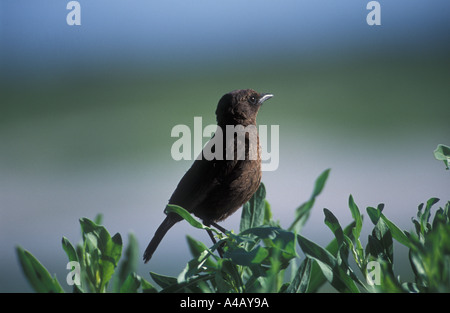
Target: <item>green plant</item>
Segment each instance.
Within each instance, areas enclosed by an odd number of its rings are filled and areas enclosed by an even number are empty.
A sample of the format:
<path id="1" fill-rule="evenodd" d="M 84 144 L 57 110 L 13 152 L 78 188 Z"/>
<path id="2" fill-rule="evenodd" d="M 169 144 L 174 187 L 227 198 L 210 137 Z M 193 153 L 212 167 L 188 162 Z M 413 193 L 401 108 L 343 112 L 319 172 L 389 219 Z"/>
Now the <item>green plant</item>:
<path id="1" fill-rule="evenodd" d="M 157 291 L 150 283 L 135 273 L 137 262 L 138 248 L 136 239 L 133 234 L 129 234 L 129 242 L 125 253 L 125 257 L 119 265 L 122 254 L 123 245 L 121 235 L 117 233 L 111 237 L 106 228 L 100 225 L 103 216 L 99 215 L 95 218 L 95 222 L 85 218 L 80 219 L 82 242 L 74 247 L 67 238 L 62 237 L 62 246 L 68 257 L 70 264 L 79 267 L 79 272 L 73 275 L 79 275 L 79 284 L 73 283 L 73 292 L 92 292 L 101 293 L 109 290 L 115 292 L 136 292 L 140 290 L 144 292 L 152 292 Z M 19 261 L 27 279 L 36 292 L 65 292 L 56 278 L 52 277 L 46 268 L 29 252 L 20 247 L 16 248 Z M 108 285 L 114 276 L 114 283 L 112 287 Z M 72 271 L 77 271 L 75 267 L 68 267 Z"/>
<path id="2" fill-rule="evenodd" d="M 312 198 L 297 209 L 293 225 L 287 230 L 281 228 L 278 223 L 271 219 L 270 206 L 264 197 L 265 193 L 263 184 L 255 197 L 245 207 L 242 214 L 240 234 L 229 232 L 225 235 L 216 232 L 221 239 L 217 244 L 210 248 L 188 236 L 188 243 L 194 257 L 178 277 L 168 277 L 151 273 L 152 278 L 159 284 L 164 292 L 316 292 L 327 280 L 338 292 L 395 292 L 450 291 L 449 271 L 450 267 L 450 245 L 449 202 L 437 211 L 432 224 L 428 223 L 431 208 L 439 199 L 430 198 L 422 214 L 423 203 L 419 207 L 419 222 L 414 220 L 417 232 L 417 236 L 401 230 L 383 214 L 384 204 L 367 208 L 367 213 L 374 226 L 364 249 L 360 238 L 363 222 L 363 217 L 352 196 L 349 197 L 349 208 L 354 220 L 344 229 L 331 211 L 324 209 L 325 223 L 331 230 L 335 238 L 324 248 L 297 233 L 306 220 L 315 198 L 320 194 L 328 175 L 328 169 L 317 179 Z M 410 260 L 416 278 L 416 282 L 401 282 L 394 274 L 394 240 L 410 249 Z M 181 207 L 171 206 L 167 210 L 179 213 L 193 226 L 199 228 L 206 228 Z M 354 258 L 357 268 L 362 275 L 362 280 L 349 265 L 349 255 Z M 225 253 L 223 260 L 213 253 L 220 245 L 224 245 Z M 300 259 L 295 248 L 297 242 L 306 257 Z M 290 265 L 293 273 L 287 280 L 284 272 Z M 371 275 L 379 275 L 374 283 Z M 367 266 L 377 264 L 377 269 Z"/>
<path id="3" fill-rule="evenodd" d="M 442 144 L 439 144 L 435 150 L 434 151 L 434 155 L 437 160 L 439 160 L 443 161 L 445 165 L 447 170 L 449 170 L 450 158 L 450 147 Z"/>
<path id="4" fill-rule="evenodd" d="M 250 201 L 243 206 L 239 234 L 230 231 L 225 234 L 204 225 L 183 208 L 173 205 L 167 205 L 166 212 L 176 212 L 195 228 L 212 230 L 219 240 L 211 248 L 189 236 L 187 242 L 193 257 L 177 277 L 172 277 L 150 272 L 153 281 L 158 285 L 158 289 L 136 273 L 138 249 L 136 239 L 130 234 L 124 260 L 118 264 L 122 256 L 122 240 L 119 233 L 111 237 L 101 224 L 101 216 L 97 217 L 94 222 L 85 218 L 81 219 L 82 242 L 75 248 L 65 237 L 62 241 L 63 247 L 70 261 L 80 264 L 80 284 L 73 287 L 74 292 L 222 292 L 278 292 L 289 293 L 316 292 L 327 282 L 339 292 L 450 292 L 450 201 L 436 211 L 431 223 L 432 208 L 440 199 L 432 198 L 418 207 L 417 219 L 412 220 L 415 233 L 402 230 L 383 214 L 384 204 L 365 209 L 374 227 L 364 248 L 361 238 L 364 217 L 350 194 L 348 205 L 353 221 L 345 227 L 341 226 L 338 220 L 330 210 L 324 209 L 324 221 L 334 237 L 326 247 L 322 247 L 301 234 L 316 200 L 325 186 L 330 170 L 326 170 L 316 180 L 311 197 L 296 209 L 292 224 L 285 230 L 273 219 L 263 183 Z M 17 246 L 17 252 L 24 274 L 36 292 L 63 292 L 63 287 L 48 272 L 31 253 Z M 409 258 L 414 278 L 414 282 L 403 282 L 395 275 L 394 262 L 394 240 L 409 249 Z M 225 253 L 222 259 L 215 253 L 220 246 Z M 357 268 L 350 266 L 350 256 Z M 108 285 L 113 278 L 114 285 Z"/>

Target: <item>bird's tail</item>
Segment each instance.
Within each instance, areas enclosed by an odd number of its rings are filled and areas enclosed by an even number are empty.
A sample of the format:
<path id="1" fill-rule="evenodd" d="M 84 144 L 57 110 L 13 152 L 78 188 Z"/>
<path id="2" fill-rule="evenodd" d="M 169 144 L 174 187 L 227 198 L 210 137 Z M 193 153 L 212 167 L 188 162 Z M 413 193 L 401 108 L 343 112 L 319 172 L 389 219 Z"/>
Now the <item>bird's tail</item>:
<path id="1" fill-rule="evenodd" d="M 154 236 L 147 247 L 144 253 L 143 258 L 145 263 L 147 263 L 151 258 L 153 254 L 157 248 L 162 239 L 170 228 L 175 224 L 181 220 L 181 219 L 178 215 L 169 213 L 162 223 L 161 224 L 156 231 Z"/>

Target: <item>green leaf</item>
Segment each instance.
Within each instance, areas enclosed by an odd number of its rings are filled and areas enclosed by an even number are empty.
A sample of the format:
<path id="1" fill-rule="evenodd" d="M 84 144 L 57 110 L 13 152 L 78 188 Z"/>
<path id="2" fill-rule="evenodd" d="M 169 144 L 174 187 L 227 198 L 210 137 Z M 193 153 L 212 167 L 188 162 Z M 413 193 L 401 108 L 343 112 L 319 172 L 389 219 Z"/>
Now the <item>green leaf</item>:
<path id="1" fill-rule="evenodd" d="M 415 283 L 407 282 L 408 283 L 403 283 L 402 286 L 403 289 L 410 293 L 417 293 L 421 292 L 421 286 Z"/>
<path id="2" fill-rule="evenodd" d="M 116 233 L 112 238 L 106 228 L 93 222 L 85 217 L 80 220 L 84 242 L 88 266 L 90 269 L 88 276 L 91 283 L 94 287 L 96 292 L 106 292 L 106 287 L 114 272 L 120 259 L 122 251 L 122 240 L 120 234 Z"/>
<path id="3" fill-rule="evenodd" d="M 214 276 L 214 282 L 217 287 L 217 292 L 220 293 L 227 293 L 231 292 L 233 287 L 231 283 L 228 282 L 222 274 L 223 273 L 217 272 L 216 272 Z"/>
<path id="4" fill-rule="evenodd" d="M 101 271 L 102 289 L 109 281 L 114 273 L 114 271 L 117 266 L 121 256 L 122 248 L 123 243 L 120 235 L 121 234 L 117 233 L 107 242 L 106 249 L 102 252 L 102 256 L 100 262 L 101 267 Z"/>
<path id="5" fill-rule="evenodd" d="M 240 274 L 236 264 L 235 264 L 229 259 L 224 258 L 218 260 L 218 268 L 215 274 L 215 281 L 218 288 L 218 292 L 228 292 L 232 291 L 237 292 L 244 292 L 244 285 Z"/>
<path id="6" fill-rule="evenodd" d="M 157 291 L 157 290 L 151 283 L 144 279 L 145 278 L 140 277 L 141 283 L 141 288 L 143 293 L 156 293 Z"/>
<path id="7" fill-rule="evenodd" d="M 359 232 L 362 228 L 362 217 L 359 209 L 354 200 L 353 196 L 351 195 L 350 194 L 348 203 L 352 216 L 356 223 L 355 228 L 359 230 Z"/>
<path id="8" fill-rule="evenodd" d="M 179 275 L 177 278 L 178 285 L 185 282 L 201 273 L 203 269 L 205 263 L 211 254 L 212 253 L 208 250 L 204 250 L 199 256 L 189 261 L 184 269 Z"/>
<path id="9" fill-rule="evenodd" d="M 434 151 L 434 155 L 437 160 L 443 161 L 445 165 L 447 170 L 449 170 L 450 158 L 450 147 L 442 144 L 439 144 L 435 150 Z"/>
<path id="10" fill-rule="evenodd" d="M 62 240 L 62 245 L 63 249 L 66 253 L 69 259 L 69 261 L 74 261 L 78 262 L 79 261 L 77 253 L 74 247 L 66 237 L 63 237 Z"/>
<path id="11" fill-rule="evenodd" d="M 345 240 L 343 231 L 337 219 L 333 214 L 332 212 L 325 208 L 323 210 L 325 217 L 325 224 L 331 229 L 337 240 L 337 242 L 340 247 L 344 244 Z"/>
<path id="12" fill-rule="evenodd" d="M 338 247 L 337 253 L 335 255 L 337 259 L 339 264 L 345 264 L 348 268 L 348 263 L 349 245 L 353 248 L 353 244 L 350 239 L 344 233 L 337 219 L 329 209 L 324 209 L 325 219 L 325 223 L 332 231 L 337 241 Z"/>
<path id="13" fill-rule="evenodd" d="M 139 288 L 141 288 L 143 293 L 156 293 L 157 289 L 150 283 L 140 276 L 133 272 L 129 274 L 120 288 L 120 293 L 137 293 L 139 292 Z"/>
<path id="14" fill-rule="evenodd" d="M 279 227 L 271 226 L 265 226 L 256 227 L 246 230 L 239 234 L 239 236 L 243 236 L 250 235 L 255 237 L 259 240 L 264 240 L 266 245 L 280 251 L 282 253 L 281 255 L 286 261 L 296 256 L 295 245 L 296 245 L 295 241 L 296 239 L 295 234 L 289 231 L 283 229 Z"/>
<path id="15" fill-rule="evenodd" d="M 327 169 L 317 178 L 313 192 L 309 200 L 301 205 L 296 209 L 296 215 L 294 221 L 288 229 L 289 230 L 294 232 L 299 233 L 309 217 L 310 213 L 315 201 L 316 197 L 322 192 L 330 171 L 330 169 Z"/>
<path id="16" fill-rule="evenodd" d="M 431 210 L 432 206 L 438 202 L 440 200 L 437 198 L 430 198 L 427 202 L 424 210 L 420 218 L 421 229 L 423 230 L 423 234 L 427 233 L 431 230 L 431 226 L 429 223 L 429 222 L 431 215 Z"/>
<path id="17" fill-rule="evenodd" d="M 214 274 L 208 274 L 204 275 L 199 275 L 191 278 L 184 282 L 179 284 L 177 283 L 168 286 L 160 291 L 162 293 L 179 293 L 183 292 L 185 293 L 189 292 L 190 293 L 194 292 L 195 293 L 199 293 L 207 291 L 210 292 L 210 291 L 206 286 L 205 282 L 214 279 Z"/>
<path id="18" fill-rule="evenodd" d="M 123 283 L 120 288 L 120 293 L 137 293 L 141 285 L 141 281 L 139 276 L 135 273 L 130 273 Z"/>
<path id="19" fill-rule="evenodd" d="M 331 229 L 335 236 L 338 246 L 336 257 L 339 267 L 353 279 L 353 281 L 360 283 L 362 285 L 358 278 L 356 277 L 348 263 L 349 248 L 352 248 L 352 252 L 354 253 L 356 261 L 358 265 L 362 262 L 361 258 L 362 254 L 359 250 L 359 245 L 355 248 L 350 238 L 346 235 L 344 233 L 336 217 L 332 213 L 332 212 L 324 208 L 325 218 L 325 224 Z M 353 227 L 352 231 L 355 229 Z"/>
<path id="20" fill-rule="evenodd" d="M 34 290 L 39 293 L 60 293 L 64 292 L 62 288 L 56 278 L 52 278 L 51 276 L 45 267 L 29 252 L 20 247 L 16 247 L 16 250 L 20 264 L 25 275 Z"/>
<path id="21" fill-rule="evenodd" d="M 367 212 L 371 220 L 374 224 L 375 225 L 378 223 L 379 219 L 382 219 L 389 229 L 394 239 L 395 239 L 400 243 L 406 246 L 407 247 L 412 247 L 412 244 L 410 240 L 406 234 L 385 216 L 382 212 L 383 205 L 380 204 L 377 209 L 370 207 L 367 208 Z"/>
<path id="22" fill-rule="evenodd" d="M 284 242 L 288 242 L 293 240 L 295 239 L 295 235 L 291 232 L 283 229 L 279 227 L 271 226 L 258 226 L 260 227 L 256 227 L 248 229 L 244 231 L 239 234 L 240 236 L 251 235 L 255 236 L 260 239 L 269 239 L 273 240 L 280 239 L 284 241 Z"/>
<path id="23" fill-rule="evenodd" d="M 103 221 L 103 214 L 97 214 L 94 219 L 94 223 L 98 225 L 101 225 Z"/>
<path id="24" fill-rule="evenodd" d="M 302 250 L 306 256 L 315 260 L 319 266 L 323 273 L 326 278 L 334 288 L 341 292 L 352 292 L 359 293 L 359 290 L 352 279 L 339 265 L 337 260 L 330 252 L 311 241 L 300 235 L 297 235 L 299 244 Z"/>
<path id="25" fill-rule="evenodd" d="M 429 222 L 431 215 L 431 209 L 433 205 L 439 201 L 439 199 L 437 198 L 430 198 L 427 202 L 424 210 L 424 203 L 421 203 L 418 207 L 417 216 L 418 220 L 412 219 L 413 222 L 415 227 L 416 232 L 419 237 L 423 239 L 423 236 L 427 234 L 432 228 L 432 226 Z M 437 212 L 435 217 L 441 213 Z"/>
<path id="26" fill-rule="evenodd" d="M 175 284 L 177 284 L 177 278 L 163 275 L 152 272 L 150 272 L 151 277 L 155 282 L 157 284 L 161 287 L 164 288 L 166 288 Z"/>
<path id="27" fill-rule="evenodd" d="M 353 254 L 355 260 L 357 264 L 360 269 L 365 266 L 365 257 L 364 250 L 361 243 L 360 238 L 362 227 L 363 219 L 359 209 L 354 200 L 352 195 L 350 195 L 349 200 L 349 207 L 353 218 L 355 222 L 355 227 L 352 228 L 351 233 L 348 237 L 350 241 L 349 244 Z"/>
<path id="28" fill-rule="evenodd" d="M 139 249 L 137 239 L 133 233 L 128 233 L 128 244 L 123 258 L 120 264 L 117 272 L 117 276 L 114 280 L 115 286 L 115 290 L 120 290 L 122 285 L 129 276 L 137 271 L 137 266 L 139 258 Z"/>
<path id="29" fill-rule="evenodd" d="M 299 267 L 292 282 L 289 285 L 285 292 L 288 293 L 304 293 L 307 291 L 309 284 L 312 266 L 312 260 L 309 258 L 305 258 Z"/>
<path id="30" fill-rule="evenodd" d="M 439 224 L 446 225 L 450 224 L 450 214 L 449 216 L 450 201 L 448 201 L 444 207 L 445 208 L 440 208 L 436 211 L 435 216 L 433 220 L 432 227 L 432 229 L 436 229 L 437 228 Z"/>
<path id="31" fill-rule="evenodd" d="M 79 260 L 78 255 L 75 248 L 74 247 L 66 237 L 62 237 L 62 245 L 63 249 L 66 253 L 69 259 L 69 262 L 77 262 L 80 264 Z M 73 286 L 73 292 L 76 293 L 80 293 L 84 292 L 80 284 L 79 286 L 75 284 Z"/>
<path id="32" fill-rule="evenodd" d="M 175 213 L 182 217 L 184 219 L 192 226 L 199 229 L 210 230 L 216 232 L 214 233 L 218 233 L 219 232 L 215 229 L 204 225 L 193 217 L 188 211 L 178 205 L 168 204 L 165 209 L 165 214 L 171 213 Z"/>
<path id="33" fill-rule="evenodd" d="M 386 224 L 390 230 L 393 238 L 397 240 L 400 243 L 404 245 L 409 248 L 413 246 L 410 240 L 406 234 L 386 217 L 383 213 L 381 217 Z"/>
<path id="34" fill-rule="evenodd" d="M 241 232 L 247 229 L 262 225 L 264 224 L 265 213 L 266 209 L 266 203 L 265 201 L 266 191 L 265 187 L 263 183 L 261 183 L 257 191 L 253 195 L 249 201 L 243 205 L 240 224 L 240 230 Z"/>
<path id="35" fill-rule="evenodd" d="M 228 250 L 224 255 L 224 258 L 228 258 L 232 260 L 236 264 L 244 266 L 250 266 L 254 264 L 260 264 L 269 254 L 266 248 L 259 246 L 249 251 L 247 251 L 243 248 L 238 247 L 238 248 Z"/>
<path id="36" fill-rule="evenodd" d="M 362 228 L 362 223 L 363 223 L 361 214 L 359 209 L 355 203 L 353 198 L 350 194 L 349 201 L 349 206 L 352 216 L 356 223 L 354 230 L 352 232 L 354 239 L 357 240 L 360 236 L 360 235 Z"/>
<path id="37" fill-rule="evenodd" d="M 379 242 L 382 246 L 384 250 L 384 253 L 388 259 L 388 264 L 392 264 L 393 262 L 393 239 L 392 232 L 385 221 L 384 222 L 383 215 L 382 217 L 377 224 L 373 231 L 373 235 Z"/>
<path id="38" fill-rule="evenodd" d="M 81 230 L 82 230 L 83 239 L 88 236 L 94 248 L 98 248 L 100 250 L 104 250 L 110 238 L 110 236 L 106 229 L 102 226 L 95 223 L 87 218 L 81 218 L 80 221 Z"/>
<path id="39" fill-rule="evenodd" d="M 329 173 L 331 169 L 327 169 L 318 177 L 315 183 L 315 185 L 313 193 L 311 198 L 314 198 L 318 196 L 322 191 L 328 178 L 329 174 Z"/>
<path id="40" fill-rule="evenodd" d="M 318 290 L 327 280 L 323 274 L 318 264 L 314 262 L 311 269 L 310 280 L 307 292 L 317 292 Z M 336 237 L 326 246 L 325 250 L 335 257 L 337 255 L 339 248 Z M 352 229 L 355 227 L 355 220 L 353 222 L 346 226 L 343 231 L 346 236 L 350 234 Z"/>
<path id="41" fill-rule="evenodd" d="M 367 209 L 366 210 L 369 216 L 369 217 L 374 225 L 376 225 L 381 216 L 381 211 L 378 209 L 371 207 L 367 207 Z"/>
<path id="42" fill-rule="evenodd" d="M 416 282 L 421 285 L 428 285 L 428 276 L 421 257 L 419 252 L 418 254 L 418 252 L 411 249 L 409 252 L 409 258 L 411 266 L 412 269 L 416 278 Z"/>
<path id="43" fill-rule="evenodd" d="M 191 253 L 194 258 L 198 258 L 204 251 L 208 250 L 208 247 L 201 242 L 196 240 L 190 236 L 186 236 L 189 248 Z M 204 264 L 207 267 L 215 268 L 217 264 L 213 261 L 211 255 L 210 257 L 209 255 Z"/>
<path id="44" fill-rule="evenodd" d="M 270 224 L 272 220 L 272 216 L 271 207 L 268 201 L 264 199 L 265 205 L 264 221 L 263 223 L 264 225 L 268 225 Z"/>

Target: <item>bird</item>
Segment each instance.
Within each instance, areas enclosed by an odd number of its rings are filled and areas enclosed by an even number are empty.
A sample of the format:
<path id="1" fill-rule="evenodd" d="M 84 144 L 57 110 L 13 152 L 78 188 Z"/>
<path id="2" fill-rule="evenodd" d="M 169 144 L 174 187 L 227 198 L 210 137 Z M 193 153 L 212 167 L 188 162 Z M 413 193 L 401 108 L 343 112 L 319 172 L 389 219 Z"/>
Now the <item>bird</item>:
<path id="1" fill-rule="evenodd" d="M 239 89 L 227 93 L 220 98 L 215 112 L 217 124 L 217 130 L 203 149 L 190 168 L 180 180 L 168 203 L 182 207 L 203 221 L 204 226 L 213 226 L 225 233 L 227 231 L 217 223 L 224 220 L 235 212 L 252 197 L 259 187 L 262 178 L 259 138 L 256 126 L 256 118 L 262 103 L 274 96 L 269 93 L 259 93 L 252 89 Z M 152 257 L 159 244 L 170 228 L 184 218 L 173 212 L 169 212 L 154 234 L 143 255 L 144 262 L 147 263 Z M 215 242 L 212 232 L 208 230 L 211 239 Z M 215 157 L 206 157 L 207 153 L 213 153 Z M 242 136 L 236 129 L 244 129 Z"/>

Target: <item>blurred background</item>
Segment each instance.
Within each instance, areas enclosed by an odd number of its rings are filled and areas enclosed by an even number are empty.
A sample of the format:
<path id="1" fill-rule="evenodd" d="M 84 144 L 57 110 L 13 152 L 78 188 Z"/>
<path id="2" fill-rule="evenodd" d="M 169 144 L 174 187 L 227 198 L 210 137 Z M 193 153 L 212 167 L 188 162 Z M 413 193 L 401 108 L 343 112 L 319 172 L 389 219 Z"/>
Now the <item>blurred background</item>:
<path id="1" fill-rule="evenodd" d="M 363 227 L 363 246 L 372 227 L 365 208 L 385 203 L 385 215 L 403 229 L 412 230 L 411 217 L 415 216 L 418 204 L 438 196 L 441 207 L 450 197 L 450 173 L 432 155 L 438 143 L 450 145 L 450 2 L 446 0 L 381 1 L 381 26 L 369 26 L 366 21 L 368 1 L 267 1 L 263 0 L 235 1 L 142 1 L 81 1 L 81 26 L 69 26 L 66 22 L 68 1 L 44 1 L 0 0 L 0 292 L 24 292 L 31 291 L 19 267 L 14 248 L 19 245 L 33 253 L 65 287 L 67 258 L 61 247 L 61 237 L 66 236 L 74 245 L 80 238 L 78 218 L 104 214 L 104 224 L 112 235 L 118 231 L 125 240 L 131 231 L 136 235 L 142 253 L 164 215 L 163 210 L 178 181 L 193 161 L 173 161 L 169 150 L 176 139 L 170 136 L 172 127 L 183 123 L 193 128 L 194 116 L 203 116 L 203 126 L 215 122 L 215 108 L 220 96 L 234 89 L 250 88 L 275 94 L 274 98 L 265 103 L 258 116 L 259 124 L 280 126 L 280 162 L 277 171 L 262 173 L 274 217 L 285 227 L 290 225 L 296 207 L 309 198 L 315 180 L 324 169 L 331 168 L 330 177 L 302 234 L 324 246 L 334 237 L 323 221 L 323 208 L 329 208 L 344 226 L 352 220 L 347 200 L 351 193 L 366 218 Z M 185 238 L 186 233 L 209 244 L 207 234 L 179 222 L 168 234 L 148 265 L 140 264 L 138 274 L 149 279 L 148 271 L 177 276 L 190 258 Z M 406 281 L 411 275 L 406 250 L 397 245 L 395 253 L 397 260 L 396 274 Z M 236 214 L 221 225 L 238 232 L 240 213 Z"/>

